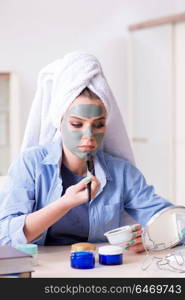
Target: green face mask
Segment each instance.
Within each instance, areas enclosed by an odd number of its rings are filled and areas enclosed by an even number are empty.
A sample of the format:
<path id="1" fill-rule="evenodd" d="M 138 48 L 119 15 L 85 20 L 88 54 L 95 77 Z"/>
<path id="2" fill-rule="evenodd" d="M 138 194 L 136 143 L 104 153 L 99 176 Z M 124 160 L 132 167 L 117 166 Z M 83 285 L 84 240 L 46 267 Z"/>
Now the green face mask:
<path id="1" fill-rule="evenodd" d="M 80 104 L 71 108 L 71 109 L 64 117 L 61 127 L 62 131 L 63 141 L 65 145 L 73 154 L 82 159 L 86 158 L 88 154 L 93 154 L 97 151 L 101 144 L 104 134 L 105 133 L 101 133 L 95 134 L 94 135 L 92 126 L 89 126 L 85 131 L 79 130 L 73 130 L 69 129 L 67 122 L 67 120 L 70 115 L 74 115 L 74 116 L 87 118 L 98 117 L 102 115 L 103 111 L 102 107 L 98 105 L 88 104 Z M 81 142 L 81 137 L 93 137 L 95 138 L 97 143 L 97 147 L 96 149 L 89 152 L 83 152 L 78 148 Z"/>

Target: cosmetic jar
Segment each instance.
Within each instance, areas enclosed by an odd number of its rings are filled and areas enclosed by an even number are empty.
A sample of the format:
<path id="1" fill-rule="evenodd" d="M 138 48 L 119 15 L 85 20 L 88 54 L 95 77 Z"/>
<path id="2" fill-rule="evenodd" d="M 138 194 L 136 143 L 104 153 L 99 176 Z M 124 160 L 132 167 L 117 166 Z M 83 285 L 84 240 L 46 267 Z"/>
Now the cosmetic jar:
<path id="1" fill-rule="evenodd" d="M 123 260 L 123 251 L 122 247 L 116 246 L 103 246 L 98 249 L 99 256 L 99 263 L 105 265 L 117 265 L 122 264 Z"/>
<path id="2" fill-rule="evenodd" d="M 96 249 L 96 245 L 91 243 L 88 243 L 82 242 L 80 243 L 76 243 L 71 245 L 71 252 L 78 252 L 83 251 L 88 252 L 92 252 L 94 253 Z"/>
<path id="3" fill-rule="evenodd" d="M 95 264 L 95 258 L 93 253 L 91 252 L 83 251 L 80 251 L 76 252 L 71 252 L 70 260 L 71 262 L 71 266 L 72 268 L 83 269 L 89 269 L 94 268 Z"/>
<path id="4" fill-rule="evenodd" d="M 128 242 L 132 237 L 132 231 L 131 226 L 123 226 L 109 231 L 105 233 L 104 234 L 108 240 L 110 244 L 122 244 Z"/>
<path id="5" fill-rule="evenodd" d="M 28 254 L 32 255 L 33 259 L 34 259 L 33 262 L 34 265 L 38 265 L 37 257 L 38 251 L 38 245 L 34 244 L 17 244 L 15 247 L 15 248 L 24 252 Z"/>

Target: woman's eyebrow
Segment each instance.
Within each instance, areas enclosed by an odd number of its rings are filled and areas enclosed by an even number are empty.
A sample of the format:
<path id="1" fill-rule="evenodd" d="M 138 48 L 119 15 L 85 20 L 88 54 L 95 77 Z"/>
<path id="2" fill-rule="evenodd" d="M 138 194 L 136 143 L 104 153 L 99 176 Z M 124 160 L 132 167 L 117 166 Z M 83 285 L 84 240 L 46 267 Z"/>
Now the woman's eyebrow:
<path id="1" fill-rule="evenodd" d="M 81 120 L 87 120 L 87 118 L 83 118 L 82 116 L 82 118 L 75 116 L 71 116 L 69 117 L 74 119 Z M 103 117 L 99 117 L 94 119 L 95 121 L 98 120 L 105 120 L 106 118 L 102 116 Z"/>

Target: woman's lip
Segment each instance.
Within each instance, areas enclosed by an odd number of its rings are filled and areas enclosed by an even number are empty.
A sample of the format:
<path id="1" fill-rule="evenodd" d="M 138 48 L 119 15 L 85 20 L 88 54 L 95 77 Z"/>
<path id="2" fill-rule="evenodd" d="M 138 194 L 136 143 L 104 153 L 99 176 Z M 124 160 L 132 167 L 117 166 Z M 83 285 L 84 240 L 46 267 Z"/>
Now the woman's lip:
<path id="1" fill-rule="evenodd" d="M 91 150 L 95 148 L 94 146 L 79 146 L 80 149 L 87 150 Z"/>

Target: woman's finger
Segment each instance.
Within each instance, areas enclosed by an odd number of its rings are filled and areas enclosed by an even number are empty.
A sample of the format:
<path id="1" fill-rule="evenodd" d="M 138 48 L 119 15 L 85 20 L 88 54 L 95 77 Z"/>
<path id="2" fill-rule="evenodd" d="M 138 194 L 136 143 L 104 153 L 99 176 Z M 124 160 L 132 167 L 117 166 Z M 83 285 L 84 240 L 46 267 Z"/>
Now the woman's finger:
<path id="1" fill-rule="evenodd" d="M 130 249 L 132 252 L 139 253 L 145 251 L 145 250 L 142 243 L 141 243 L 139 244 L 138 244 L 130 248 Z"/>
<path id="2" fill-rule="evenodd" d="M 132 233 L 133 232 L 143 229 L 142 228 L 141 224 L 135 224 L 131 226 Z"/>
<path id="3" fill-rule="evenodd" d="M 125 250 L 131 250 L 131 251 L 136 253 L 143 252 L 145 250 L 142 243 L 142 239 L 141 238 L 137 238 L 135 239 L 134 239 L 128 242 L 126 247 Z"/>
<path id="4" fill-rule="evenodd" d="M 138 237 L 141 237 L 142 233 L 142 230 L 137 230 L 139 231 L 132 232 L 131 236 L 132 234 L 132 239 L 134 239 Z"/>
<path id="5" fill-rule="evenodd" d="M 96 177 L 95 179 L 94 175 L 91 181 L 91 196 L 93 199 L 99 189 L 100 185 L 100 183 L 97 179 Z"/>
<path id="6" fill-rule="evenodd" d="M 79 192 L 85 189 L 86 188 L 88 183 L 92 181 L 91 177 L 88 176 L 86 177 L 79 182 L 77 184 L 73 185 L 73 190 L 74 188 L 75 192 Z"/>
<path id="7" fill-rule="evenodd" d="M 140 236 L 139 238 L 137 238 L 133 239 L 128 242 L 126 247 L 133 247 L 138 244 L 142 244 L 142 240 Z"/>

